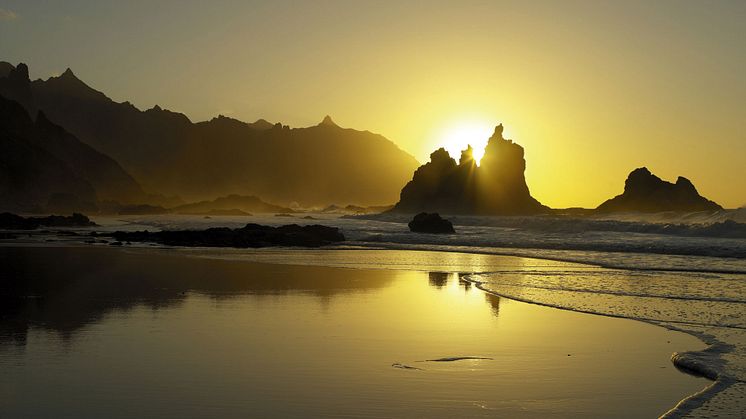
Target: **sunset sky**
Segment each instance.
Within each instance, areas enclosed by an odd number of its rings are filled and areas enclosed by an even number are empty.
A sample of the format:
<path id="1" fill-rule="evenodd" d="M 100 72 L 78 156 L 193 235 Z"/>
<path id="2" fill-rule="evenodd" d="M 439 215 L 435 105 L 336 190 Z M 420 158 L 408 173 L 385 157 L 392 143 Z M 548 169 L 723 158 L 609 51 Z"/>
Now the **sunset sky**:
<path id="1" fill-rule="evenodd" d="M 156 105 L 186 113 L 194 122 L 222 114 L 248 121 L 264 118 L 293 126 L 315 125 L 328 113 L 339 125 L 383 134 L 424 163 L 432 149 L 444 144 L 446 133 L 488 131 L 502 121 L 507 135 L 526 148 L 528 186 L 539 201 L 552 207 L 593 206 L 622 191 L 624 178 L 633 169 L 644 165 L 668 181 L 681 174 L 691 179 L 702 194 L 729 208 L 746 204 L 746 1 L 585 1 L 447 2 L 425 1 L 299 1 L 295 2 L 201 1 L 54 1 L 37 4 L 0 0 L 0 60 L 29 64 L 32 78 L 47 78 L 71 67 L 79 78 L 118 101 L 128 100 L 143 110 Z"/>

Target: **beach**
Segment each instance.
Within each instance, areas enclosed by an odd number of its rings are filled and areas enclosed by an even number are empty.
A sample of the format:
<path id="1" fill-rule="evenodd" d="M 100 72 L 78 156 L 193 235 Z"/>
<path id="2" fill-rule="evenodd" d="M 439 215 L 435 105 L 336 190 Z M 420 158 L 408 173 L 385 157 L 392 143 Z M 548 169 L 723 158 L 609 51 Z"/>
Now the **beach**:
<path id="1" fill-rule="evenodd" d="M 253 251 L 190 250 L 61 245 L 0 247 L 4 273 L 18 279 L 4 289 L 0 342 L 0 410 L 9 417 L 206 417 L 327 416 L 358 417 L 652 417 L 664 414 L 681 400 L 709 386 L 711 381 L 678 371 L 669 358 L 675 352 L 700 351 L 707 345 L 693 336 L 639 321 L 587 314 L 524 303 L 480 290 L 473 274 L 496 269 L 551 272 L 553 262 L 517 257 L 389 250 L 289 250 Z"/>

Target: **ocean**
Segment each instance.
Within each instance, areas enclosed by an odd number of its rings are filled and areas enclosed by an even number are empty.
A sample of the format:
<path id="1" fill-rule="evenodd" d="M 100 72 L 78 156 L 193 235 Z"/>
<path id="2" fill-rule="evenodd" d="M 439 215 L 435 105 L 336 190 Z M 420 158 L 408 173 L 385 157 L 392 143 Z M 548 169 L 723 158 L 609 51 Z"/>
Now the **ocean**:
<path id="1" fill-rule="evenodd" d="M 683 400 L 667 413 L 671 416 L 707 417 L 714 414 L 746 417 L 746 246 L 746 209 L 709 214 L 685 214 L 630 215 L 623 218 L 522 217 L 450 217 L 458 233 L 451 235 L 411 234 L 406 226 L 407 216 L 342 217 L 331 214 L 310 214 L 314 219 L 267 216 L 235 217 L 168 216 L 138 216 L 94 218 L 102 226 L 95 230 L 184 229 L 220 226 L 239 227 L 249 222 L 271 225 L 295 223 L 328 225 L 340 227 L 348 240 L 342 245 L 328 249 L 293 251 L 273 249 L 179 249 L 174 251 L 206 258 L 334 267 L 439 272 L 454 274 L 492 295 L 565 310 L 638 320 L 693 335 L 708 345 L 704 350 L 672 353 L 672 361 L 678 368 L 714 380 L 705 389 Z M 15 245 L 42 246 L 76 245 L 80 238 L 36 235 L 16 240 Z M 490 255 L 518 256 L 532 262 L 525 266 L 507 266 L 493 263 Z M 146 244 L 136 244 L 131 247 L 154 247 Z"/>

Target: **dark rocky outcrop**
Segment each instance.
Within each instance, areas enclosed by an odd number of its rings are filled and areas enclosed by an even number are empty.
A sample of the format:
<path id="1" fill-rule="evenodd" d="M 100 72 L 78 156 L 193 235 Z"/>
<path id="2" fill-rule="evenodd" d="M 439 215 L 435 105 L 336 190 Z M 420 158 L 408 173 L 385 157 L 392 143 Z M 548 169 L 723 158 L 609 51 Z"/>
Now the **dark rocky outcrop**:
<path id="1" fill-rule="evenodd" d="M 455 214 L 494 215 L 525 215 L 546 212 L 548 209 L 531 196 L 524 176 L 525 167 L 524 152 L 522 147 L 503 137 L 503 127 L 500 123 L 488 143 L 480 165 L 474 160 L 471 147 L 463 151 L 458 164 L 443 147 L 432 153 L 429 162 L 416 170 L 412 179 L 402 190 L 399 201 L 391 211 L 397 212 L 414 213 L 425 211 L 434 211 Z"/>
<path id="2" fill-rule="evenodd" d="M 97 225 L 86 216 L 78 213 L 74 213 L 70 216 L 66 216 L 52 215 L 44 217 L 24 217 L 14 214 L 5 212 L 0 214 L 0 229 L 11 230 L 33 230 L 41 226 L 50 227 L 89 227 Z"/>
<path id="3" fill-rule="evenodd" d="M 701 211 L 715 211 L 723 209 L 720 205 L 701 196 L 691 182 L 683 177 L 678 177 L 676 183 L 671 183 L 663 180 L 651 173 L 646 167 L 636 169 L 630 173 L 625 183 L 624 193 L 606 201 L 599 206 L 596 211 L 601 213 L 622 212 L 653 212 L 676 211 L 684 212 Z"/>
<path id="4" fill-rule="evenodd" d="M 408 224 L 410 231 L 415 232 L 426 233 L 441 234 L 456 233 L 451 222 L 443 218 L 437 213 L 423 213 L 416 214 L 414 217 Z"/>
<path id="5" fill-rule="evenodd" d="M 355 215 L 376 214 L 391 210 L 394 205 L 364 206 L 350 204 L 344 207 L 332 204 L 320 210 L 321 212 L 328 213 L 335 213 L 349 215 Z"/>
<path id="6" fill-rule="evenodd" d="M 222 211 L 241 211 L 245 213 L 292 213 L 292 209 L 268 203 L 255 196 L 230 195 L 228 196 L 220 197 L 210 201 L 202 201 L 183 205 L 172 208 L 173 212 L 181 214 L 193 214 L 198 215 L 216 213 Z"/>
<path id="7" fill-rule="evenodd" d="M 173 246 L 198 247 L 220 247 L 253 248 L 276 246 L 318 247 L 344 241 L 344 236 L 338 228 L 319 225 L 311 225 L 301 226 L 294 224 L 277 227 L 266 226 L 250 223 L 244 227 L 235 229 L 225 228 L 212 228 L 205 230 L 187 230 L 150 232 L 146 231 L 132 232 L 123 232 L 119 231 L 112 234 L 115 240 L 122 242 L 150 242 Z"/>
<path id="8" fill-rule="evenodd" d="M 118 103 L 84 83 L 69 69 L 59 76 L 28 83 L 28 69 L 23 65 L 24 72 L 14 79 L 24 79 L 24 86 L 8 81 L 10 76 L 5 77 L 7 89 L 0 83 L 0 94 L 22 102 L 32 113 L 41 108 L 49 120 L 64 127 L 82 141 L 117 160 L 145 189 L 193 201 L 233 194 L 253 194 L 275 202 L 298 202 L 306 206 L 325 205 L 331 202 L 352 202 L 368 205 L 394 201 L 401 187 L 418 164 L 413 157 L 382 136 L 368 132 L 342 128 L 327 118 L 320 124 L 305 128 L 292 129 L 279 123 L 274 125 L 264 120 L 248 123 L 222 116 L 204 122 L 194 123 L 183 114 L 156 107 L 142 111 L 128 102 Z M 141 201 L 136 203 L 164 204 L 160 202 Z M 25 100 L 30 91 L 33 101 Z"/>
<path id="9" fill-rule="evenodd" d="M 123 215 L 144 215 L 167 214 L 171 212 L 171 211 L 161 206 L 145 204 L 139 204 L 123 205 L 115 203 L 108 203 L 107 201 L 106 205 L 102 204 L 99 205 L 99 211 L 103 213 Z"/>

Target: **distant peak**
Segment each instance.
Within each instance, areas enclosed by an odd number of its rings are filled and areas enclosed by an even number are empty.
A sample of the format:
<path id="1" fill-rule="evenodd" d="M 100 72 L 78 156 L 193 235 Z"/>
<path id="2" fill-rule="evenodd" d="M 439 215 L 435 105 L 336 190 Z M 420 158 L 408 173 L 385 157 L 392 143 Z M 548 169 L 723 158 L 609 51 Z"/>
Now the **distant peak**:
<path id="1" fill-rule="evenodd" d="M 68 67 L 61 75 L 60 77 L 65 78 L 73 79 L 77 79 L 76 75 L 74 74 L 72 70 Z"/>
<path id="2" fill-rule="evenodd" d="M 272 128 L 274 124 L 273 124 L 262 118 L 259 119 L 252 123 L 248 124 L 251 128 L 258 130 L 267 130 Z"/>
<path id="3" fill-rule="evenodd" d="M 338 126 L 332 119 L 329 115 L 326 115 L 319 125 L 326 126 L 331 126 L 338 127 Z"/>
<path id="4" fill-rule="evenodd" d="M 29 81 L 29 73 L 28 66 L 23 63 L 19 63 L 14 69 L 9 72 L 8 76 L 12 79 L 19 81 Z"/>

